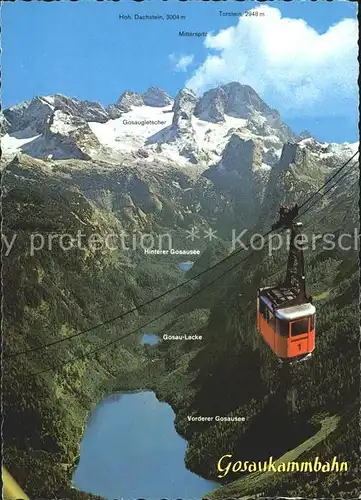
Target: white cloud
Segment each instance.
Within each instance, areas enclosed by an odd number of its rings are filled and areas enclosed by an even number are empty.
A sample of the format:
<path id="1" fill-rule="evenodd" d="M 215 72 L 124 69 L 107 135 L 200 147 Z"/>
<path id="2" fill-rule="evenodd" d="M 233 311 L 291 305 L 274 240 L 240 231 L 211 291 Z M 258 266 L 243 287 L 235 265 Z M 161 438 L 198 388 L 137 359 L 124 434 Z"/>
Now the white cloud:
<path id="1" fill-rule="evenodd" d="M 285 115 L 317 115 L 345 114 L 345 107 L 355 106 L 358 97 L 357 86 L 358 69 L 357 58 L 357 46 L 358 32 L 356 19 L 345 19 L 332 26 L 324 33 L 320 34 L 302 19 L 292 19 L 283 17 L 277 8 L 263 6 L 256 9 L 262 16 L 241 16 L 237 25 L 207 36 L 203 44 L 210 52 L 202 65 L 196 69 L 186 85 L 199 93 L 218 85 L 236 81 L 252 86 L 269 104 L 278 109 Z"/>
<path id="2" fill-rule="evenodd" d="M 185 72 L 192 63 L 194 59 L 194 55 L 193 54 L 178 56 L 174 55 L 176 54 L 172 54 L 168 57 L 174 65 L 174 70 L 179 71 Z"/>

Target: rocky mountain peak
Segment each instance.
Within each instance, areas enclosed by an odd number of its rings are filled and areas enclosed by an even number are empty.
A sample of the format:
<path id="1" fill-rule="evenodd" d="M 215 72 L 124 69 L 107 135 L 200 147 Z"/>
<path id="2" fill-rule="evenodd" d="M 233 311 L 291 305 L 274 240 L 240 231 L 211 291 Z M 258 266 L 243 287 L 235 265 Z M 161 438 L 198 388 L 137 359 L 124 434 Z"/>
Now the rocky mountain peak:
<path id="1" fill-rule="evenodd" d="M 263 155 L 262 146 L 261 142 L 253 139 L 245 140 L 235 133 L 231 137 L 224 151 L 221 163 L 222 167 L 227 171 L 234 171 L 251 172 L 262 165 Z"/>
<path id="2" fill-rule="evenodd" d="M 197 103 L 197 98 L 195 93 L 191 89 L 183 88 L 176 96 L 172 110 L 174 114 L 173 119 L 173 124 L 180 124 L 181 120 L 191 120 L 193 114 Z"/>
<path id="3" fill-rule="evenodd" d="M 226 93 L 223 88 L 219 87 L 218 88 L 207 91 L 199 101 L 197 104 L 195 111 L 195 115 L 199 118 L 203 120 L 218 123 L 226 121 L 224 117 L 225 111 L 225 105 L 227 98 Z"/>
<path id="4" fill-rule="evenodd" d="M 21 103 L 4 110 L 3 114 L 5 118 L 10 125 L 10 132 L 13 133 L 30 128 L 36 133 L 41 133 L 44 127 L 54 110 L 54 106 L 45 99 L 40 97 L 36 97 L 31 100 Z"/>
<path id="5" fill-rule="evenodd" d="M 143 102 L 146 106 L 163 107 L 171 104 L 172 100 L 169 96 L 164 90 L 154 87 L 150 87 L 143 95 L 142 93 Z"/>
<path id="6" fill-rule="evenodd" d="M 224 114 L 237 118 L 248 119 L 253 111 L 270 114 L 272 111 L 262 100 L 258 95 L 250 86 L 242 84 L 238 82 L 233 82 L 210 90 L 205 93 L 198 102 L 195 113 L 200 119 L 216 122 L 220 122 L 224 121 Z"/>
<path id="7" fill-rule="evenodd" d="M 130 91 L 126 91 L 121 94 L 121 95 L 115 104 L 116 107 L 122 108 L 125 110 L 130 110 L 132 106 L 141 106 L 144 104 L 142 95 L 136 92 Z"/>
<path id="8" fill-rule="evenodd" d="M 53 96 L 49 97 L 49 102 L 54 104 L 55 108 L 67 113 L 75 117 L 83 120 L 87 122 L 93 122 L 104 123 L 109 120 L 109 117 L 102 105 L 94 101 L 82 100 L 67 97 L 60 94 L 56 94 Z"/>
<path id="9" fill-rule="evenodd" d="M 64 96 L 60 94 L 42 97 L 36 97 L 29 101 L 27 101 L 4 110 L 3 114 L 8 124 L 9 133 L 13 133 L 30 128 L 35 134 L 39 134 L 43 132 L 49 120 L 55 111 L 59 110 L 68 115 L 70 115 L 85 122 L 93 121 L 95 122 L 104 123 L 109 120 L 109 116 L 103 107 L 98 103 L 90 101 L 82 101 L 77 99 Z"/>
<path id="10" fill-rule="evenodd" d="M 261 112 L 263 114 L 269 114 L 272 110 L 268 106 L 253 89 L 253 88 L 247 85 L 243 85 L 238 82 L 232 82 L 222 87 L 227 97 L 225 111 L 228 115 L 240 118 L 248 118 L 254 110 Z"/>
<path id="11" fill-rule="evenodd" d="M 297 143 L 289 142 L 283 145 L 282 151 L 278 167 L 281 170 L 287 170 L 291 164 L 298 165 L 303 163 L 309 159 L 311 153 L 309 149 Z"/>
<path id="12" fill-rule="evenodd" d="M 9 122 L 4 115 L 5 114 L 0 114 L 0 136 L 2 136 L 6 134 L 11 130 L 11 126 Z"/>
<path id="13" fill-rule="evenodd" d="M 253 88 L 248 85 L 243 85 L 239 82 L 233 82 L 207 91 L 199 100 L 195 110 L 195 114 L 198 118 L 215 123 L 221 123 L 225 121 L 225 115 L 236 118 L 245 119 L 249 121 L 250 126 L 255 133 L 261 135 L 276 135 L 283 140 L 288 140 L 294 137 L 292 131 L 281 121 L 280 114 L 268 106 L 261 98 Z"/>
<path id="14" fill-rule="evenodd" d="M 115 104 L 108 107 L 113 114 L 116 108 L 124 112 L 130 111 L 133 106 L 142 106 L 144 105 L 154 107 L 163 107 L 171 104 L 172 100 L 167 93 L 163 90 L 159 88 L 154 87 L 150 87 L 147 91 L 142 94 L 136 92 L 130 91 L 126 91 L 120 96 L 118 100 Z"/>
<path id="15" fill-rule="evenodd" d="M 180 156 L 186 157 L 191 163 L 197 163 L 201 158 L 202 154 L 195 140 L 195 131 L 192 124 L 192 119 L 195 107 L 197 102 L 197 98 L 194 92 L 185 88 L 180 91 L 175 98 L 172 110 L 173 116 L 171 124 L 149 138 L 147 144 L 161 144 L 165 143 L 172 144 L 177 144 Z"/>

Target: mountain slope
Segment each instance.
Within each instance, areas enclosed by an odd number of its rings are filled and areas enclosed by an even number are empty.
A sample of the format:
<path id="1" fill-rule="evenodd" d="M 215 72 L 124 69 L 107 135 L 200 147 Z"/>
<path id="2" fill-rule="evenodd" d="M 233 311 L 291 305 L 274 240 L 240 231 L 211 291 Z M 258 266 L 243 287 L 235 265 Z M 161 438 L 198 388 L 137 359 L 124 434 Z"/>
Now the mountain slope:
<path id="1" fill-rule="evenodd" d="M 324 144 L 307 135 L 298 138 L 251 88 L 236 82 L 211 90 L 199 98 L 184 88 L 173 99 L 156 87 L 142 94 L 127 91 L 110 107 L 59 95 L 38 97 L 4 111 L 1 122 L 4 233 L 9 241 L 16 236 L 13 248 L 4 257 L 4 351 L 7 355 L 64 337 L 142 303 L 185 279 L 179 265 L 185 258 L 178 255 L 152 256 L 143 251 L 153 237 L 155 247 L 196 250 L 202 253 L 186 276 L 192 276 L 231 254 L 235 235 L 247 228 L 245 243 L 254 232 L 269 230 L 280 204 L 300 202 L 322 185 L 357 148 L 358 144 Z M 336 430 L 320 446 L 323 453 L 336 453 L 354 458 L 359 380 L 357 319 L 358 262 L 355 250 L 324 250 L 319 244 L 306 255 L 308 283 L 318 309 L 318 341 L 315 359 L 292 370 L 292 388 L 285 384 L 268 349 L 260 343 L 254 325 L 256 291 L 258 286 L 279 280 L 284 272 L 285 248 L 267 258 L 267 248 L 251 256 L 245 262 L 167 317 L 166 332 L 203 334 L 203 343 L 162 342 L 152 348 L 158 362 L 150 367 L 137 335 L 94 357 L 91 363 L 82 360 L 34 377 L 34 373 L 65 360 L 85 355 L 90 349 L 127 331 L 142 319 L 164 311 L 227 270 L 245 251 L 141 313 L 45 351 L 6 361 L 4 376 L 4 440 L 5 464 L 32 497 L 86 498 L 82 493 L 70 490 L 70 466 L 76 458 L 86 414 L 104 393 L 117 389 L 152 388 L 175 408 L 177 430 L 190 441 L 185 462 L 189 468 L 208 477 L 217 478 L 216 464 L 223 452 L 250 459 L 300 450 L 307 457 L 320 449 L 302 446 L 318 435 L 320 424 L 341 417 Z M 358 166 L 353 166 L 349 175 L 302 218 L 307 235 L 352 233 L 358 224 Z M 256 486 L 270 495 L 305 493 L 296 474 Z M 211 425 L 189 422 L 186 416 L 214 414 L 246 417 L 244 424 L 218 422 Z M 331 494 L 353 494 L 359 486 L 358 479 L 350 476 L 345 483 L 330 475 L 328 487 Z M 324 495 L 322 478 L 306 477 L 311 486 L 305 492 L 315 496 Z M 113 234 L 116 248 L 88 243 L 94 233 L 103 240 Z M 62 249 L 60 236 L 68 246 L 81 232 L 86 245 Z M 268 432 L 270 420 L 277 422 L 284 432 Z M 247 478 L 239 488 L 233 476 L 236 495 L 243 494 Z M 219 489 L 217 498 L 226 497 L 227 489 Z M 351 416 L 349 430 L 343 411 Z M 209 236 L 210 228 L 217 234 L 213 241 Z M 191 229 L 199 231 L 192 242 Z M 154 325 L 160 331 L 165 324 Z"/>
<path id="2" fill-rule="evenodd" d="M 162 397 L 172 402 L 177 410 L 176 426 L 189 442 L 186 461 L 190 469 L 217 480 L 217 462 L 223 454 L 231 454 L 238 460 L 266 460 L 269 456 L 278 457 L 293 449 L 302 449 L 302 460 L 308 460 L 318 454 L 325 460 L 337 455 L 339 460 L 350 461 L 350 471 L 343 479 L 334 474 L 326 479 L 321 474 L 301 474 L 277 475 L 269 482 L 239 479 L 235 473 L 226 479 L 232 484 L 213 493 L 215 498 L 241 498 L 249 494 L 271 496 L 311 496 L 318 497 L 330 494 L 352 499 L 358 495 L 361 487 L 356 458 L 358 447 L 357 429 L 360 379 L 358 341 L 358 259 L 356 250 L 343 250 L 325 251 L 320 244 L 315 250 L 306 253 L 306 269 L 309 291 L 316 297 L 317 319 L 317 348 L 314 356 L 309 362 L 296 365 L 286 377 L 279 369 L 272 354 L 259 338 L 255 328 L 255 299 L 257 287 L 277 282 L 285 271 L 285 255 L 282 251 L 276 261 L 267 257 L 264 252 L 251 258 L 241 266 L 241 270 L 221 279 L 216 286 L 194 299 L 172 327 L 173 332 L 182 331 L 188 316 L 205 307 L 205 298 L 209 312 L 209 322 L 198 330 L 205 340 L 200 348 L 179 345 L 172 347 L 171 373 L 156 385 Z M 308 234 L 319 229 L 338 235 L 346 229 L 343 225 L 346 219 L 348 228 L 357 227 L 358 215 L 358 176 L 354 169 L 354 180 L 345 179 L 320 207 L 316 207 L 303 220 Z M 305 449 L 301 445 L 317 433 L 322 420 L 343 413 L 340 431 L 323 437 L 320 447 Z M 216 415 L 247 418 L 245 423 L 189 423 L 187 415 Z M 270 282 L 266 278 L 279 269 Z M 172 388 L 176 383 L 177 391 L 174 395 Z M 175 381 L 182 378 L 182 385 Z"/>
<path id="3" fill-rule="evenodd" d="M 159 265 L 140 253 L 109 249 L 85 243 L 89 236 L 96 234 L 104 237 L 111 232 L 120 233 L 119 221 L 109 212 L 100 209 L 77 189 L 55 177 L 44 162 L 23 155 L 21 161 L 15 160 L 7 168 L 3 176 L 5 190 L 3 202 L 4 227 L 3 231 L 9 242 L 16 236 L 15 242 L 8 255 L 4 256 L 3 276 L 4 350 L 6 356 L 63 338 L 134 307 L 179 280 L 181 273 L 172 262 Z M 6 466 L 31 498 L 87 498 L 85 494 L 70 489 L 70 466 L 77 455 L 87 413 L 105 393 L 110 392 L 117 376 L 122 373 L 123 385 L 129 380 L 139 380 L 131 374 L 144 365 L 144 354 L 139 345 L 139 336 L 134 336 L 87 359 L 88 352 L 128 331 L 138 317 L 134 315 L 77 338 L 31 354 L 3 360 L 5 367 L 3 381 L 4 439 L 3 446 Z M 80 231 L 84 245 L 69 248 L 69 238 Z M 67 236 L 62 247 L 58 238 L 48 239 L 50 235 Z M 74 358 L 81 358 L 58 368 L 57 366 Z M 44 244 L 40 250 L 41 236 Z M 144 315 L 151 312 L 143 309 Z"/>

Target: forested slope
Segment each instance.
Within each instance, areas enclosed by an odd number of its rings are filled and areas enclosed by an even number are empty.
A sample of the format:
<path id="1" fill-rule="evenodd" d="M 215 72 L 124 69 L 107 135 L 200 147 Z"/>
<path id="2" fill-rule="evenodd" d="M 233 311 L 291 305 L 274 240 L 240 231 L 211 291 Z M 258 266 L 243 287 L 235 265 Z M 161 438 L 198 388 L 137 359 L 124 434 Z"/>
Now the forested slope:
<path id="1" fill-rule="evenodd" d="M 339 418 L 339 423 L 336 430 L 300 455 L 299 460 L 306 460 L 318 455 L 325 461 L 335 456 L 350 463 L 350 470 L 346 475 L 305 473 L 279 474 L 271 482 L 255 484 L 253 494 L 300 496 L 340 496 L 352 499 L 360 493 L 360 472 L 358 460 L 359 440 L 358 434 L 360 373 L 359 368 L 359 277 L 357 248 L 326 250 L 321 243 L 315 249 L 306 251 L 307 284 L 317 309 L 317 345 L 314 355 L 310 361 L 293 365 L 287 373 L 279 367 L 273 355 L 257 334 L 255 327 L 255 297 L 258 286 L 278 282 L 285 271 L 286 249 L 281 250 L 273 258 L 268 258 L 265 252 L 257 252 L 242 263 L 239 270 L 224 276 L 214 286 L 196 296 L 178 320 L 171 325 L 172 332 L 184 331 L 187 327 L 197 331 L 193 318 L 197 316 L 197 310 L 206 308 L 206 296 L 209 304 L 209 321 L 197 332 L 203 334 L 204 344 L 199 348 L 176 344 L 170 350 L 163 345 L 158 348 L 164 351 L 172 370 L 157 386 L 162 397 L 172 402 L 177 410 L 176 427 L 190 441 L 185 463 L 192 469 L 208 477 L 217 478 L 217 461 L 225 454 L 232 454 L 236 460 L 264 460 L 271 456 L 277 458 L 298 447 L 318 433 L 325 419 Z M 351 234 L 358 225 L 357 177 L 345 179 L 325 200 L 302 217 L 305 233 L 309 235 L 331 233 L 337 236 L 343 232 Z M 246 423 L 214 422 L 210 423 L 188 422 L 187 415 L 242 416 L 246 418 Z M 237 490 L 237 483 L 232 484 L 233 488 L 216 490 L 215 498 L 227 498 L 231 491 L 234 499 L 246 492 L 243 482 Z M 239 474 L 229 474 L 225 480 L 234 481 L 239 478 Z M 346 247 L 352 241 L 350 236 L 344 243 Z"/>

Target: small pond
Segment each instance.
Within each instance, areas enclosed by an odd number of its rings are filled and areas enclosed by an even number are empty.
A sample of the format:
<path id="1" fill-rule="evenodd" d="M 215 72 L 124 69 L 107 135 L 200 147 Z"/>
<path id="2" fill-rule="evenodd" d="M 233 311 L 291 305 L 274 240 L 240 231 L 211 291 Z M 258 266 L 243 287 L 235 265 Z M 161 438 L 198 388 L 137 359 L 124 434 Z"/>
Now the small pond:
<path id="1" fill-rule="evenodd" d="M 191 269 L 194 264 L 194 262 L 190 261 L 186 261 L 188 262 L 183 262 L 179 264 L 179 268 L 184 271 L 187 271 Z"/>
<path id="2" fill-rule="evenodd" d="M 141 343 L 143 345 L 153 345 L 157 344 L 160 340 L 159 336 L 153 333 L 146 333 L 142 336 Z"/>

